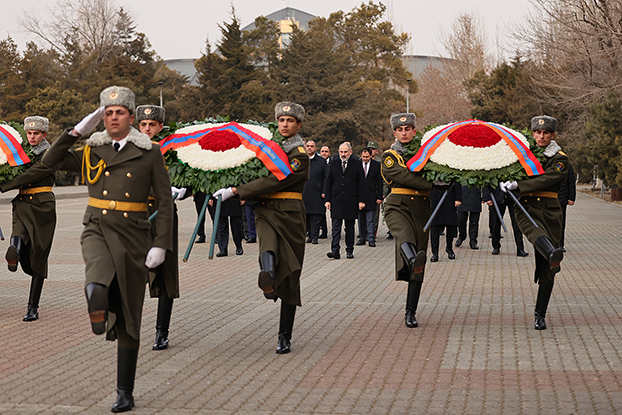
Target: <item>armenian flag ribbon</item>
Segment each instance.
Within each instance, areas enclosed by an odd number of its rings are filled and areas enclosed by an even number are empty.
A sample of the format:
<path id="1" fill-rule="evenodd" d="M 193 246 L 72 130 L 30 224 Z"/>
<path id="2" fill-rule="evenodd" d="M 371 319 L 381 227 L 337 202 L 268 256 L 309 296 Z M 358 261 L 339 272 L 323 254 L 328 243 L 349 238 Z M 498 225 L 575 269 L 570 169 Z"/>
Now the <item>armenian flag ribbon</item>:
<path id="1" fill-rule="evenodd" d="M 31 161 L 24 151 L 21 145 L 11 133 L 2 125 L 0 125 L 0 149 L 6 154 L 8 162 L 10 166 L 18 166 L 26 164 Z"/>

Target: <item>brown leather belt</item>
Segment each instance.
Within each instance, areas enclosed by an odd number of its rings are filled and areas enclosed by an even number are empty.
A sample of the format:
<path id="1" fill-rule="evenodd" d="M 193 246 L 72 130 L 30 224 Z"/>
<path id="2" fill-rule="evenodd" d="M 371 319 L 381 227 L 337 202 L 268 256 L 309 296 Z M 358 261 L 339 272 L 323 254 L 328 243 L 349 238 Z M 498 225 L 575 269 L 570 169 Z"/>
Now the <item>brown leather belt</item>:
<path id="1" fill-rule="evenodd" d="M 48 192 L 52 192 L 52 186 L 43 186 L 41 187 L 36 187 L 25 189 L 19 189 L 19 194 L 34 194 Z"/>
<path id="2" fill-rule="evenodd" d="M 539 197 L 554 198 L 558 199 L 558 193 L 549 191 L 541 191 L 537 192 L 533 192 L 529 193 L 521 194 L 522 197 Z"/>
<path id="3" fill-rule="evenodd" d="M 133 202 L 129 202 L 110 200 L 106 200 L 89 197 L 88 205 L 96 208 L 114 210 L 120 211 L 139 212 L 147 212 L 147 203 Z"/>
<path id="4" fill-rule="evenodd" d="M 270 199 L 293 199 L 302 200 L 302 193 L 294 192 L 274 192 L 276 193 L 272 193 L 265 195 L 260 196 L 263 198 Z"/>
<path id="5" fill-rule="evenodd" d="M 392 188 L 390 193 L 406 195 L 423 196 L 429 196 L 429 191 L 419 190 L 410 189 L 406 188 Z"/>

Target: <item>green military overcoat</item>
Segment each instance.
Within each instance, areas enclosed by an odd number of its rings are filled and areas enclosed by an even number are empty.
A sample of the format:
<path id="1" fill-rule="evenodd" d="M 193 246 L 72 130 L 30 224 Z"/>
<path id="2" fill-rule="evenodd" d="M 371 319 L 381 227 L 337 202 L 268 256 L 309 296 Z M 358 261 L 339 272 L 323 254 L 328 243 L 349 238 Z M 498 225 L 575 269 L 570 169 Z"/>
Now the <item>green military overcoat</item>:
<path id="1" fill-rule="evenodd" d="M 309 175 L 309 159 L 304 147 L 304 141 L 297 135 L 284 142 L 283 149 L 287 154 L 293 173 L 286 178 L 280 181 L 272 174 L 237 187 L 238 194 L 242 200 L 258 200 L 254 207 L 256 226 L 260 253 L 270 251 L 275 254 L 276 266 L 276 283 L 275 292 L 285 303 L 301 306 L 300 279 L 304 256 L 306 232 L 306 214 L 303 199 L 282 199 L 266 198 L 267 194 L 277 192 L 293 192 L 302 194 L 304 187 Z"/>
<path id="2" fill-rule="evenodd" d="M 85 177 L 90 198 L 108 201 L 143 203 L 145 207 L 144 211 L 129 211 L 87 206 L 83 219 L 84 229 L 81 238 L 82 251 L 85 264 L 86 284 L 97 283 L 107 286 L 118 285 L 118 289 L 111 292 L 107 339 L 112 340 L 116 338 L 116 313 L 122 312 L 127 332 L 132 338 L 139 339 L 141 317 L 148 272 L 145 263 L 147 253 L 151 246 L 172 250 L 173 203 L 170 191 L 170 181 L 159 146 L 152 143 L 148 136 L 131 127 L 126 144 L 118 153 L 113 150 L 111 138 L 104 132 L 94 134 L 87 140 L 84 148 L 69 150 L 78 138 L 66 132 L 57 139 L 42 160 L 43 165 L 54 169 L 81 172 Z M 155 219 L 156 234 L 151 245 L 149 235 L 150 225 L 147 213 L 148 195 L 152 187 L 158 206 L 158 214 Z M 114 298 L 117 291 L 121 298 Z"/>
<path id="3" fill-rule="evenodd" d="M 48 270 L 48 259 L 51 249 L 56 224 L 55 195 L 50 191 L 31 194 L 18 194 L 12 201 L 12 230 L 11 237 L 20 237 L 24 245 L 20 253 L 20 263 L 24 272 L 28 275 L 47 278 Z M 55 179 L 54 171 L 43 166 L 41 162 L 44 153 L 33 157 L 30 165 L 26 171 L 11 180 L 0 185 L 0 190 L 4 192 L 14 189 L 26 189 L 40 187 L 49 187 L 53 186 Z"/>
<path id="4" fill-rule="evenodd" d="M 385 220 L 390 231 L 395 240 L 395 250 L 396 280 L 409 281 L 410 274 L 406 263 L 400 255 L 400 246 L 407 241 L 416 247 L 416 251 L 427 250 L 429 236 L 423 229 L 430 216 L 430 203 L 428 193 L 432 187 L 432 183 L 426 180 L 418 174 L 411 172 L 405 164 L 409 160 L 404 158 L 405 148 L 397 143 L 392 146 L 392 150 L 384 151 L 382 158 L 381 171 L 384 179 L 392 190 L 385 200 Z M 423 191 L 424 195 L 396 194 L 393 189 L 409 189 L 417 191 Z"/>
<path id="5" fill-rule="evenodd" d="M 547 236 L 554 246 L 559 246 L 561 236 L 563 215 L 557 194 L 568 171 L 569 161 L 567 156 L 553 140 L 544 152 L 546 160 L 543 164 L 544 173 L 518 182 L 518 189 L 521 194 L 519 201 L 538 225 L 537 229 L 529 220 L 521 209 L 516 208 L 516 218 L 521 231 L 533 245 L 540 236 Z M 547 261 L 537 259 L 539 255 L 536 251 L 536 259 L 535 282 L 545 277 L 552 281 L 554 277 Z M 550 192 L 552 197 L 546 197 L 530 194 L 536 192 Z"/>

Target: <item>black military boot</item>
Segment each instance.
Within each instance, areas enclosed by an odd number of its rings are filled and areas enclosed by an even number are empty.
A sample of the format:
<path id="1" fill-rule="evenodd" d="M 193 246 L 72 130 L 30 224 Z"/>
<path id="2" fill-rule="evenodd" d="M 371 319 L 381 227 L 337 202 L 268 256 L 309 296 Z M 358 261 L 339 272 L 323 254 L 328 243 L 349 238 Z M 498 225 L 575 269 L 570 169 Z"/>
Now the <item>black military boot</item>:
<path id="1" fill-rule="evenodd" d="M 409 281 L 408 284 L 407 298 L 406 302 L 405 325 L 410 328 L 418 327 L 418 323 L 415 317 L 421 290 L 422 284 L 421 282 L 413 281 Z"/>
<path id="2" fill-rule="evenodd" d="M 102 334 L 106 332 L 106 327 L 108 304 L 108 287 L 101 284 L 91 283 L 85 287 L 85 293 L 87 300 L 89 316 L 91 321 L 93 334 Z"/>
<path id="3" fill-rule="evenodd" d="M 153 345 L 152 350 L 162 350 L 167 349 L 169 344 L 168 333 L 172 313 L 173 299 L 161 294 L 158 300 L 158 309 L 156 321 L 156 337 Z"/>
<path id="4" fill-rule="evenodd" d="M 10 239 L 10 245 L 7 250 L 5 257 L 7 262 L 9 272 L 16 272 L 20 257 L 20 252 L 22 248 L 23 242 L 21 237 L 15 236 Z"/>
<path id="5" fill-rule="evenodd" d="M 133 397 L 134 382 L 137 364 L 138 348 L 134 349 L 124 348 L 119 347 L 118 351 L 117 386 L 117 391 L 118 395 L 116 401 L 112 407 L 110 412 L 123 412 L 130 411 L 135 405 Z"/>
<path id="6" fill-rule="evenodd" d="M 551 270 L 555 273 L 560 272 L 560 263 L 563 258 L 563 251 L 560 247 L 555 248 L 549 239 L 545 236 L 542 236 L 536 239 L 535 244 L 536 249 L 547 259 Z"/>
<path id="7" fill-rule="evenodd" d="M 292 335 L 294 320 L 297 306 L 281 301 L 280 319 L 278 339 L 278 343 L 276 351 L 277 354 L 286 354 L 291 352 L 290 343 Z"/>
<path id="8" fill-rule="evenodd" d="M 536 304 L 534 313 L 535 319 L 534 328 L 537 330 L 544 330 L 547 328 L 545 320 L 546 313 L 548 306 L 549 301 L 552 293 L 553 285 L 551 284 L 539 284 Z"/>
<path id="9" fill-rule="evenodd" d="M 423 278 L 426 260 L 426 256 L 425 251 L 416 252 L 416 248 L 413 244 L 408 242 L 403 242 L 400 247 L 400 253 L 402 258 L 408 265 L 410 273 L 410 280 L 421 282 L 423 281 Z"/>
<path id="10" fill-rule="evenodd" d="M 259 288 L 263 290 L 264 296 L 268 299 L 273 299 L 275 302 L 277 298 L 275 291 L 275 258 L 274 253 L 267 251 L 261 253 L 259 257 L 260 269 L 258 280 Z"/>
<path id="11" fill-rule="evenodd" d="M 38 309 L 44 281 L 44 277 L 32 276 L 31 282 L 28 305 L 27 314 L 23 317 L 23 321 L 34 321 L 39 318 Z"/>

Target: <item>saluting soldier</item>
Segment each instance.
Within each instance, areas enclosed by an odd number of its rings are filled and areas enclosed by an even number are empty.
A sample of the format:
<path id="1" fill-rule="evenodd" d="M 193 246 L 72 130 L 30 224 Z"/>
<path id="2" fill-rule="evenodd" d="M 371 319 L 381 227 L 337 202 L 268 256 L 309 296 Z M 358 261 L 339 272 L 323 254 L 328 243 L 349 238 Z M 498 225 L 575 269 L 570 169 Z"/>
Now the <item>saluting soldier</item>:
<path id="1" fill-rule="evenodd" d="M 280 322 L 276 354 L 289 353 L 296 308 L 301 305 L 300 280 L 305 248 L 306 217 L 302 194 L 306 182 L 309 176 L 309 161 L 302 138 L 298 135 L 305 113 L 303 106 L 292 102 L 281 102 L 275 106 L 275 117 L 278 122 L 279 133 L 287 140 L 281 145 L 288 157 L 292 172 L 288 177 L 280 181 L 272 174 L 240 186 L 217 190 L 213 196 L 222 195 L 223 201 L 237 194 L 244 200 L 259 199 L 254 208 L 256 219 L 256 226 L 259 242 L 259 261 L 260 265 L 259 284 L 266 298 L 276 300 L 281 298 Z"/>
<path id="2" fill-rule="evenodd" d="M 411 172 L 406 165 L 409 159 L 416 154 L 420 144 L 413 141 L 416 132 L 415 127 L 416 116 L 412 113 L 402 113 L 392 115 L 390 120 L 396 141 L 382 156 L 382 173 L 391 190 L 385 201 L 385 219 L 391 234 L 395 239 L 396 243 L 396 280 L 408 282 L 408 288 L 405 312 L 405 325 L 410 328 L 417 327 L 416 311 L 421 291 L 424 274 L 428 241 L 428 235 L 423 229 L 430 216 L 429 190 L 433 187 L 432 183 L 424 179 L 421 175 Z"/>
<path id="3" fill-rule="evenodd" d="M 531 123 L 532 132 L 537 145 L 545 148 L 544 153 L 546 160 L 543 165 L 544 173 L 536 176 L 532 176 L 525 180 L 500 183 L 500 188 L 506 192 L 516 190 L 520 192 L 520 202 L 539 227 L 535 227 L 521 209 L 516 209 L 516 219 L 522 232 L 533 245 L 535 249 L 535 267 L 534 282 L 539 284 L 535 310 L 535 318 L 534 329 L 543 330 L 547 328 L 545 318 L 548 305 L 554 285 L 555 274 L 560 271 L 560 263 L 563 258 L 563 249 L 558 247 L 562 231 L 562 209 L 558 199 L 558 195 L 561 185 L 567 174 L 569 164 L 568 157 L 554 140 L 556 134 L 557 120 L 552 117 L 544 115 L 532 118 Z"/>
<path id="4" fill-rule="evenodd" d="M 45 166 L 56 169 L 80 172 L 88 185 L 89 201 L 83 218 L 84 230 L 81 237 L 82 252 L 86 267 L 85 291 L 93 332 L 97 334 L 107 333 L 106 340 L 118 340 L 118 353 L 117 400 L 111 408 L 112 412 L 130 411 L 134 406 L 133 391 L 139 344 L 140 326 L 145 287 L 148 280 L 148 269 L 156 268 L 164 261 L 166 251 L 173 248 L 172 239 L 173 205 L 170 180 L 158 145 L 152 143 L 148 136 L 133 128 L 135 105 L 134 93 L 129 88 L 113 86 L 103 90 L 100 96 L 101 107 L 86 117 L 71 130 L 62 134 L 48 151 L 42 162 Z M 156 233 L 153 240 L 149 237 L 150 225 L 147 212 L 148 197 L 152 188 L 158 208 L 154 228 Z M 82 148 L 69 150 L 77 139 L 93 130 L 103 118 L 105 131 L 94 133 Z"/>
<path id="5" fill-rule="evenodd" d="M 0 185 L 0 190 L 4 192 L 18 188 L 20 193 L 12 200 L 12 233 L 6 255 L 9 271 L 15 272 L 19 262 L 25 273 L 31 276 L 31 283 L 27 311 L 22 321 L 33 321 L 39 318 L 38 308 L 44 282 L 48 274 L 48 259 L 51 249 L 56 223 L 55 197 L 52 190 L 55 179 L 54 171 L 46 168 L 40 163 L 45 151 L 51 146 L 46 139 L 49 128 L 49 121 L 46 117 L 32 116 L 24 118 L 24 128 L 27 134 L 28 141 L 32 148 L 34 155 L 27 170 L 13 179 Z"/>
<path id="6" fill-rule="evenodd" d="M 164 263 L 149 272 L 150 298 L 158 298 L 158 308 L 156 320 L 156 335 L 152 350 L 163 350 L 168 348 L 169 344 L 168 336 L 174 299 L 179 297 L 178 239 L 178 217 L 176 204 L 173 219 L 173 251 L 167 251 Z M 150 105 L 143 105 L 136 108 L 136 117 L 140 131 L 152 139 L 161 132 L 165 118 L 165 110 L 162 106 Z M 150 216 L 158 210 L 154 195 L 150 195 L 148 212 Z M 172 187 L 172 193 L 177 195 L 178 200 L 184 197 L 186 189 L 179 189 Z M 153 223 L 151 235 L 152 239 L 156 233 Z"/>

